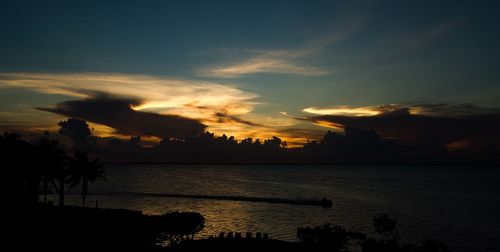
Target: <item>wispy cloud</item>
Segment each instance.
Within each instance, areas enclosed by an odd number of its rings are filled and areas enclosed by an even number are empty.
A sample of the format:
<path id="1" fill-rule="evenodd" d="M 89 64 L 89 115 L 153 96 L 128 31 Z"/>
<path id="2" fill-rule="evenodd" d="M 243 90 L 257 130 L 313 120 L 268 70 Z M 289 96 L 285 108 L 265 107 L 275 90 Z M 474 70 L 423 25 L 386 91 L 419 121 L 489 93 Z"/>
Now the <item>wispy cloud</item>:
<path id="1" fill-rule="evenodd" d="M 266 56 L 258 56 L 237 64 L 229 66 L 216 67 L 205 71 L 204 74 L 215 77 L 232 78 L 244 75 L 259 73 L 267 73 L 290 74 L 294 74 L 308 76 L 324 75 L 332 72 L 328 70 L 318 67 L 302 66 L 285 59 L 273 59 Z"/>
<path id="2" fill-rule="evenodd" d="M 312 107 L 304 108 L 302 111 L 310 114 L 319 115 L 350 116 L 356 117 L 369 116 L 389 115 L 406 114 L 416 115 L 435 116 L 457 117 L 468 116 L 478 114 L 500 114 L 500 110 L 496 108 L 488 108 L 482 107 L 472 104 L 460 104 L 438 103 L 408 103 L 406 104 L 389 104 L 383 105 L 363 106 L 359 107 L 353 106 L 340 106 L 318 107 Z"/>
<path id="3" fill-rule="evenodd" d="M 307 42 L 304 46 L 293 49 L 273 50 L 249 50 L 253 52 L 251 56 L 233 62 L 229 64 L 212 66 L 205 68 L 200 71 L 202 75 L 223 78 L 233 78 L 245 75 L 261 73 L 288 74 L 292 74 L 306 76 L 315 76 L 331 74 L 333 70 L 325 67 L 313 66 L 306 64 L 307 59 L 313 58 L 326 47 L 330 46 L 338 42 L 349 38 L 358 25 L 351 25 L 341 31 Z"/>
<path id="4" fill-rule="evenodd" d="M 201 106 L 221 106 L 225 107 L 229 104 L 235 104 L 239 103 L 247 105 L 252 105 L 251 100 L 257 97 L 256 93 L 247 92 L 230 85 L 208 82 L 179 79 L 166 78 L 144 75 L 123 74 L 109 73 L 89 73 L 67 74 L 41 73 L 0 73 L 0 88 L 11 87 L 19 87 L 43 93 L 52 94 L 60 94 L 74 97 L 85 98 L 92 97 L 96 92 L 116 95 L 126 97 L 136 98 L 143 102 L 134 108 L 139 110 L 148 109 L 176 108 L 195 103 Z"/>
<path id="5" fill-rule="evenodd" d="M 333 107 L 322 108 L 316 107 L 309 107 L 302 110 L 304 112 L 320 115 L 342 115 L 363 116 L 367 116 L 376 115 L 380 113 L 380 112 L 372 107 L 356 107 L 340 106 L 337 106 Z"/>
<path id="6" fill-rule="evenodd" d="M 396 104 L 390 104 L 386 105 L 364 106 L 361 107 L 349 106 L 341 106 L 319 107 L 311 107 L 305 108 L 301 111 L 308 113 L 318 115 L 330 115 L 353 116 L 372 116 L 390 113 L 396 113 L 400 111 L 411 113 L 417 113 L 421 111 L 420 107 L 410 107 L 402 105 Z"/>

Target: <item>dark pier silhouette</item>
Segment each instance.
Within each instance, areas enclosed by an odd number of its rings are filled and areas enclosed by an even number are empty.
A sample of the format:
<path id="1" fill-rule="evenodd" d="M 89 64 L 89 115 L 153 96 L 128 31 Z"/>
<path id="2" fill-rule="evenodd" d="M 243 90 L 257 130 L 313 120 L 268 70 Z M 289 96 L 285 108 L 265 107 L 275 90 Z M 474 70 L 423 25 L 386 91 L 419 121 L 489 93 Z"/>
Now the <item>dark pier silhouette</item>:
<path id="1" fill-rule="evenodd" d="M 292 199 L 282 198 L 260 197 L 238 196 L 212 195 L 186 194 L 162 193 L 135 192 L 111 192 L 109 193 L 89 193 L 89 195 L 102 196 L 126 196 L 149 197 L 178 198 L 199 199 L 217 200 L 238 201 L 257 202 L 272 203 L 281 204 L 302 205 L 319 206 L 331 208 L 333 202 L 325 198 L 319 199 Z"/>

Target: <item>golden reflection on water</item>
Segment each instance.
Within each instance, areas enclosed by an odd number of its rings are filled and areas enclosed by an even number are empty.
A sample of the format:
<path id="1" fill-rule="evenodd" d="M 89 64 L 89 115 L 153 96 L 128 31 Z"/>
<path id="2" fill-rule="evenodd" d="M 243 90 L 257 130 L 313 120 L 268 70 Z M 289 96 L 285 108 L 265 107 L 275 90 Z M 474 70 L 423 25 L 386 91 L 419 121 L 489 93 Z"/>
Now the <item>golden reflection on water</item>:
<path id="1" fill-rule="evenodd" d="M 254 233 L 259 232 L 268 233 L 273 238 L 277 238 L 291 240 L 295 238 L 296 225 L 286 225 L 286 223 L 290 222 L 289 217 L 283 217 L 283 211 L 279 213 L 281 208 L 279 204 L 266 204 L 255 202 L 246 202 L 215 200 L 183 199 L 148 197 L 120 197 L 98 196 L 88 196 L 88 205 L 93 206 L 95 201 L 98 201 L 99 208 L 121 208 L 141 211 L 145 214 L 152 215 L 158 215 L 175 211 L 189 211 L 201 213 L 205 218 L 205 226 L 201 233 L 196 236 L 199 238 L 206 238 L 210 236 L 216 236 L 221 232 L 239 232 L 243 233 L 250 232 Z M 77 195 L 68 195 L 66 199 L 67 204 L 77 206 L 81 204 L 81 198 Z M 53 195 L 48 199 L 57 202 L 57 197 Z M 293 216 L 288 213 L 284 213 L 289 216 Z M 278 223 L 282 227 L 276 227 Z M 279 214 L 273 215 L 273 212 Z"/>

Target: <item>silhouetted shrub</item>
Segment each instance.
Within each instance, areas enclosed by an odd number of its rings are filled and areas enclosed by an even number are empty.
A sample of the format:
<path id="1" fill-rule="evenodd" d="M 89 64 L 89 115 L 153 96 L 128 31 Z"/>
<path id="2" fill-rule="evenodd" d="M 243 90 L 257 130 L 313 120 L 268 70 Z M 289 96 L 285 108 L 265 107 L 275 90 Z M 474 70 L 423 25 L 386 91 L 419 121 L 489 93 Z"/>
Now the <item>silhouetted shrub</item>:
<path id="1" fill-rule="evenodd" d="M 160 236 L 160 240 L 167 241 L 169 245 L 177 245 L 186 240 L 190 239 L 194 239 L 195 234 L 203 230 L 204 226 L 205 219 L 201 214 L 193 212 L 172 212 L 162 216 L 162 220 L 164 229 Z"/>
<path id="2" fill-rule="evenodd" d="M 394 241 L 399 241 L 400 237 L 398 232 L 396 229 L 396 222 L 395 220 L 390 218 L 388 214 L 381 214 L 374 217 L 373 218 L 373 226 L 375 230 L 375 232 L 381 235 L 382 235 L 388 239 Z"/>
<path id="3" fill-rule="evenodd" d="M 373 226 L 377 234 L 382 236 L 378 239 L 367 239 L 362 244 L 362 251 L 365 252 L 449 252 L 450 250 L 441 242 L 434 240 L 426 240 L 418 246 L 411 244 L 401 244 L 400 242 L 401 238 L 396 228 L 396 221 L 390 218 L 388 214 L 383 214 L 373 217 Z"/>

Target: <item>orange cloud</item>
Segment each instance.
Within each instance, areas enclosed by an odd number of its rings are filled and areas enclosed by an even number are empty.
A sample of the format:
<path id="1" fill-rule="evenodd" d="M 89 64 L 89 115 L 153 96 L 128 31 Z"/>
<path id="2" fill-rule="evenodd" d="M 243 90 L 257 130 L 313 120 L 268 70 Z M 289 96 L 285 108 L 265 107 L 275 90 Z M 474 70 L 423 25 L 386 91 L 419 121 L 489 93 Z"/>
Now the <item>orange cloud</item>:
<path id="1" fill-rule="evenodd" d="M 317 120 L 313 122 L 316 125 L 324 127 L 333 129 L 340 130 L 344 129 L 344 126 L 341 124 L 329 121 L 323 120 Z"/>
<path id="2" fill-rule="evenodd" d="M 348 106 L 341 106 L 319 107 L 309 107 L 302 110 L 304 112 L 317 115 L 327 115 L 350 116 L 375 116 L 390 113 L 396 113 L 421 114 L 430 114 L 432 110 L 425 106 L 421 106 L 417 105 L 413 106 L 410 105 L 390 104 L 387 105 L 361 106 L 362 107 Z"/>
<path id="3" fill-rule="evenodd" d="M 253 110 L 259 103 L 255 101 L 257 94 L 239 89 L 234 85 L 222 84 L 211 82 L 198 81 L 151 76 L 145 75 L 89 73 L 69 74 L 39 73 L 0 73 L 0 88 L 22 88 L 40 93 L 53 94 L 60 94 L 86 100 L 93 99 L 101 94 L 105 94 L 119 99 L 123 98 L 136 101 L 130 104 L 131 109 L 138 112 L 146 112 L 169 116 L 174 115 L 196 120 L 208 126 L 207 130 L 219 134 L 235 135 L 239 138 L 251 137 L 263 139 L 277 134 L 269 133 L 281 128 L 291 126 L 297 123 L 294 119 L 281 115 L 273 116 L 253 114 Z M 97 126 L 96 131 L 99 135 L 124 137 L 115 129 L 102 126 Z M 32 113 L 47 114 L 42 111 L 37 111 L 31 108 Z"/>

